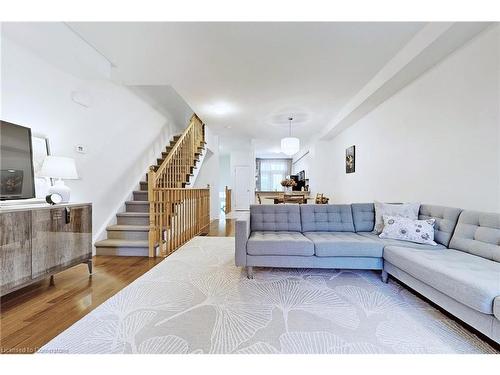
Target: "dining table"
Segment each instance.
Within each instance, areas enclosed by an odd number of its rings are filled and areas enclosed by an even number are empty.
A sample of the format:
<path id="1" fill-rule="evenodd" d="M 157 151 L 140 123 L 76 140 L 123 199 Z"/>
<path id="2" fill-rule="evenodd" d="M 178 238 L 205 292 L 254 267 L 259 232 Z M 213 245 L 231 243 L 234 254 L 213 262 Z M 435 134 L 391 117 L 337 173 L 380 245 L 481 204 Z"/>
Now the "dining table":
<path id="1" fill-rule="evenodd" d="M 309 197 L 304 197 L 300 196 L 294 197 L 295 196 L 291 196 L 287 197 L 287 203 L 296 203 L 303 204 L 307 203 L 308 200 L 315 200 L 315 198 Z M 284 196 L 270 196 L 268 197 L 264 197 L 264 199 L 269 199 L 274 201 L 274 204 L 283 204 L 284 202 Z"/>

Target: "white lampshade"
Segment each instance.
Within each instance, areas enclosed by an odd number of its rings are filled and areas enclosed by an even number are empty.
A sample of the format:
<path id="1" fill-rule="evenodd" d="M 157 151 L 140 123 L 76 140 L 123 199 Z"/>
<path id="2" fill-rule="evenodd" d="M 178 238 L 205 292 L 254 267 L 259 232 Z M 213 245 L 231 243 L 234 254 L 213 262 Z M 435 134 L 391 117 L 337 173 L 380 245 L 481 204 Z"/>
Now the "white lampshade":
<path id="1" fill-rule="evenodd" d="M 300 142 L 298 138 L 292 137 L 288 137 L 281 139 L 281 151 L 285 154 L 290 156 L 296 154 L 300 149 Z"/>
<path id="2" fill-rule="evenodd" d="M 46 177 L 64 179 L 79 179 L 74 159 L 65 157 L 47 156 L 44 160 L 42 167 L 39 173 L 39 176 Z"/>

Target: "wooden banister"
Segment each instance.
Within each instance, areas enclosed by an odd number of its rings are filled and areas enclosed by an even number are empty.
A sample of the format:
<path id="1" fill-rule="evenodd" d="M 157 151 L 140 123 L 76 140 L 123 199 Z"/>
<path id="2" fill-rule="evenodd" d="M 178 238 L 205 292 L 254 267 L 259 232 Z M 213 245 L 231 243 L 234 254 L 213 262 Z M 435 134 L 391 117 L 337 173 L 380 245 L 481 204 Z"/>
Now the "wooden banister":
<path id="1" fill-rule="evenodd" d="M 224 211 L 226 215 L 232 211 L 232 199 L 231 201 L 232 195 L 232 190 L 227 187 L 229 186 L 225 186 L 225 204 Z"/>
<path id="2" fill-rule="evenodd" d="M 149 239 L 149 256 L 154 258 L 158 246 L 160 255 L 166 256 L 193 237 L 202 233 L 209 227 L 209 189 L 185 189 L 192 171 L 204 145 L 204 125 L 195 113 L 191 118 L 188 126 L 183 133 L 176 141 L 172 148 L 158 168 L 150 167 L 148 174 L 148 200 L 150 204 Z"/>

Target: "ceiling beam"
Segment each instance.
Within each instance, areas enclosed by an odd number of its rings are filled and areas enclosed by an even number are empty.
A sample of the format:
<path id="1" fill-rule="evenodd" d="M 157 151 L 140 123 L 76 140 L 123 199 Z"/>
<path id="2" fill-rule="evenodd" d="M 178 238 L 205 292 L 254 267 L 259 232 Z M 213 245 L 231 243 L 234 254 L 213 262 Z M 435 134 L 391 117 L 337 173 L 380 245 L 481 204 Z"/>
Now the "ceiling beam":
<path id="1" fill-rule="evenodd" d="M 316 139 L 325 140 L 331 139 L 366 115 L 382 103 L 444 59 L 454 51 L 469 41 L 492 24 L 485 22 L 440 22 L 438 23 L 429 23 L 421 30 L 348 102 L 333 120 Z"/>

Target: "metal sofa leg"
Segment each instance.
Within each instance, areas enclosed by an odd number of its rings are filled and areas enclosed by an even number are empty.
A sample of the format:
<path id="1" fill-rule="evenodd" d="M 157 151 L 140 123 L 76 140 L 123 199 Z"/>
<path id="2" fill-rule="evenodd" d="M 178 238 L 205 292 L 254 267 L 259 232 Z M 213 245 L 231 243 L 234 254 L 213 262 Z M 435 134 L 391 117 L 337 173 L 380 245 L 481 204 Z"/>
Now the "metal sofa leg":
<path id="1" fill-rule="evenodd" d="M 90 260 L 89 260 L 86 262 L 88 267 L 89 274 L 92 275 L 93 271 L 93 263 L 91 258 Z"/>
<path id="2" fill-rule="evenodd" d="M 382 282 L 387 283 L 388 283 L 389 275 L 385 270 L 382 270 L 381 275 Z"/>
<path id="3" fill-rule="evenodd" d="M 253 267 L 249 266 L 246 267 L 247 277 L 248 279 L 252 279 L 254 278 Z"/>

